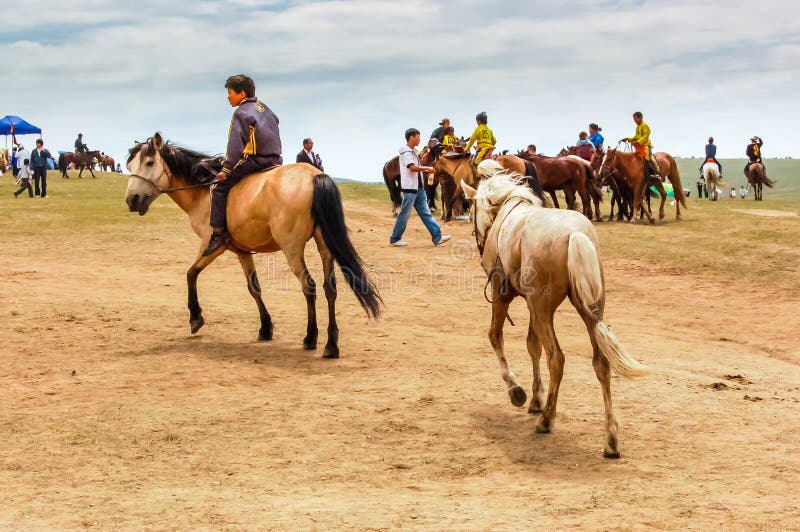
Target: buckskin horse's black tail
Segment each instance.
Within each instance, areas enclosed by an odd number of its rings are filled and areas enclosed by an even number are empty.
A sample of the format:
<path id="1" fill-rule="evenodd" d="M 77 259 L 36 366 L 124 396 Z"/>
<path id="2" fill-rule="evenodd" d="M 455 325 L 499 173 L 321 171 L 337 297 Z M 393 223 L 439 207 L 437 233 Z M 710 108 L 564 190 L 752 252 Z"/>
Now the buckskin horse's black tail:
<path id="1" fill-rule="evenodd" d="M 371 318 L 379 317 L 382 300 L 375 286 L 369 278 L 366 272 L 361 258 L 353 246 L 349 236 L 349 232 L 345 224 L 341 195 L 334 181 L 327 174 L 319 174 L 314 177 L 314 184 L 311 213 L 315 224 L 320 228 L 324 241 L 334 259 L 339 265 L 346 281 L 353 291 L 360 304 Z"/>

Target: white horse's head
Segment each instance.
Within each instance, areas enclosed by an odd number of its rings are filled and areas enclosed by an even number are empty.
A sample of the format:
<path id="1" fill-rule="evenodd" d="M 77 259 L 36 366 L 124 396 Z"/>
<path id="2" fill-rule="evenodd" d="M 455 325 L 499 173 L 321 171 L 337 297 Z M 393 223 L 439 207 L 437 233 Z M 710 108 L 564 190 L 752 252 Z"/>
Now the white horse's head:
<path id="1" fill-rule="evenodd" d="M 138 212 L 140 216 L 146 214 L 150 205 L 160 193 L 162 189 L 168 188 L 170 177 L 169 169 L 162 155 L 162 150 L 165 144 L 160 134 L 156 132 L 151 139 L 142 143 L 137 143 L 129 152 L 127 167 L 130 173 L 125 200 L 131 212 Z"/>
<path id="2" fill-rule="evenodd" d="M 472 217 L 477 245 L 481 254 L 485 243 L 486 236 L 503 204 L 513 197 L 517 197 L 525 200 L 536 206 L 542 207 L 542 202 L 527 184 L 523 175 L 506 169 L 495 160 L 484 160 L 477 168 L 479 174 L 483 177 L 477 189 L 470 186 L 462 180 L 462 187 L 467 198 L 473 202 L 475 207 L 472 212 Z"/>

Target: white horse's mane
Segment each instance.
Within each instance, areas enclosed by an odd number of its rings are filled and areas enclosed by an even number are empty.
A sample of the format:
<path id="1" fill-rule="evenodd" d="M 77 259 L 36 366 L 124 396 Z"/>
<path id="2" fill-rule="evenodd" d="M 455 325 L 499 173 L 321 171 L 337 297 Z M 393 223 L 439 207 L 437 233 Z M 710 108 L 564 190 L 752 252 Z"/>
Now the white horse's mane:
<path id="1" fill-rule="evenodd" d="M 523 175 L 517 172 L 506 169 L 494 160 L 485 160 L 479 164 L 477 169 L 479 174 L 484 177 L 479 184 L 475 198 L 476 204 L 483 210 L 496 211 L 504 203 L 515 196 L 529 201 L 535 206 L 542 207 L 542 202 L 527 184 Z"/>

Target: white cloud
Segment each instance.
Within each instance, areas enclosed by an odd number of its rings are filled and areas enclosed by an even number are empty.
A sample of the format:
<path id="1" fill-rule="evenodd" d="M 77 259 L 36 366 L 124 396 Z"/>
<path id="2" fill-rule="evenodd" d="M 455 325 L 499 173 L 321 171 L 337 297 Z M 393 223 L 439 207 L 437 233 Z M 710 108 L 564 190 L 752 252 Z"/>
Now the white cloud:
<path id="1" fill-rule="evenodd" d="M 785 2 L 666 2 L 591 2 L 563 4 L 521 1 L 487 6 L 485 2 L 375 1 L 287 2 L 246 0 L 223 2 L 140 1 L 136 3 L 92 0 L 66 11 L 54 0 L 40 1 L 41 17 L 30 17 L 21 9 L 9 13 L 14 32 L 0 36 L 0 55 L 13 58 L 13 80 L 0 86 L 0 98 L 9 114 L 18 114 L 41 126 L 51 147 L 69 147 L 79 128 L 91 143 L 120 157 L 133 141 L 161 130 L 170 138 L 213 153 L 223 151 L 230 112 L 222 85 L 227 75 L 244 72 L 256 78 L 259 95 L 280 115 L 286 160 L 293 160 L 303 136 L 313 136 L 330 172 L 343 177 L 379 179 L 382 162 L 394 154 L 406 127 L 415 126 L 427 133 L 442 116 L 452 117 L 459 134 L 470 134 L 476 112 L 486 109 L 501 148 L 517 148 L 533 142 L 549 154 L 574 141 L 590 120 L 600 123 L 611 140 L 631 132 L 631 111 L 645 111 L 659 149 L 685 155 L 700 151 L 708 134 L 715 134 L 723 156 L 739 156 L 748 137 L 756 132 L 766 138 L 768 155 L 798 154 L 792 127 L 799 117 L 793 81 L 800 75 L 800 35 L 796 16 L 787 16 Z"/>

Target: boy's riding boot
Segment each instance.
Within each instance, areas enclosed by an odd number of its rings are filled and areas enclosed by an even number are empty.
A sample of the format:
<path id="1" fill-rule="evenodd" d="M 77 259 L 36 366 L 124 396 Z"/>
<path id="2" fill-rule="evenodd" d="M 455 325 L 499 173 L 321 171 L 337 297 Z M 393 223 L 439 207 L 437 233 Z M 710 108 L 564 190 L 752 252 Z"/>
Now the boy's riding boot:
<path id="1" fill-rule="evenodd" d="M 202 256 L 208 256 L 214 253 L 220 248 L 228 243 L 229 237 L 226 228 L 218 229 L 220 228 L 214 228 L 208 244 L 207 248 L 203 251 Z"/>

